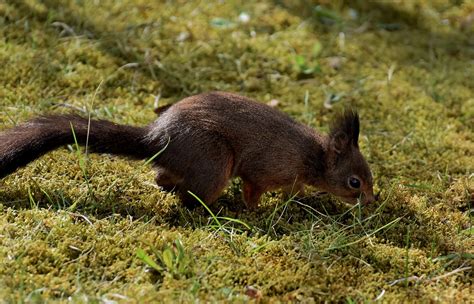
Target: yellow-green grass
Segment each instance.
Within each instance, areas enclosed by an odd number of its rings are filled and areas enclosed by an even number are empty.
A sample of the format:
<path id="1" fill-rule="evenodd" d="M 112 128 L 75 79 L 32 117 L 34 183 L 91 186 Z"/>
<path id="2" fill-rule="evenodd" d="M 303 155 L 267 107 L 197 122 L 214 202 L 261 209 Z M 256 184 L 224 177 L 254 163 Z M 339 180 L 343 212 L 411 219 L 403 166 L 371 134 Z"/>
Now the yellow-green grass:
<path id="1" fill-rule="evenodd" d="M 210 90 L 234 91 L 266 103 L 277 99 L 276 107 L 324 133 L 333 115 L 346 107 L 358 108 L 361 118 L 361 148 L 372 168 L 380 200 L 371 207 L 351 207 L 309 188 L 306 197 L 287 199 L 279 192 L 266 194 L 256 212 L 243 211 L 239 181 L 234 181 L 215 205 L 190 211 L 183 207 L 178 198 L 157 188 L 150 165 L 106 155 L 85 155 L 72 145 L 48 154 L 0 181 L 0 298 L 6 302 L 115 302 L 123 303 L 216 301 L 244 302 L 258 298 L 263 301 L 342 302 L 466 302 L 474 300 L 472 288 L 474 243 L 472 226 L 474 143 L 474 3 L 469 1 L 229 1 L 61 1 L 9 0 L 0 4 L 0 129 L 7 129 L 38 114 L 76 112 L 127 124 L 144 125 L 156 118 L 153 106 L 173 103 L 186 96 Z"/>

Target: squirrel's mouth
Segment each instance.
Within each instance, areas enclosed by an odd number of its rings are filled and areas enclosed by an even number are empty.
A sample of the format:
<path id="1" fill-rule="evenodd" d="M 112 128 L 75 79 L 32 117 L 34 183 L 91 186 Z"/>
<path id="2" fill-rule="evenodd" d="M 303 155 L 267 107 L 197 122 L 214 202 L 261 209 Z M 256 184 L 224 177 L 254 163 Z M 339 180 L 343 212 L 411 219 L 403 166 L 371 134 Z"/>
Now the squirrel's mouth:
<path id="1" fill-rule="evenodd" d="M 344 202 L 349 204 L 354 205 L 358 203 L 358 198 L 356 198 L 348 196 L 340 196 L 340 199 L 344 201 Z"/>
<path id="2" fill-rule="evenodd" d="M 377 200 L 376 196 L 372 195 L 368 195 L 364 193 L 357 197 L 345 196 L 341 197 L 341 199 L 347 203 L 354 205 L 360 202 L 363 205 L 367 205 L 373 203 Z"/>

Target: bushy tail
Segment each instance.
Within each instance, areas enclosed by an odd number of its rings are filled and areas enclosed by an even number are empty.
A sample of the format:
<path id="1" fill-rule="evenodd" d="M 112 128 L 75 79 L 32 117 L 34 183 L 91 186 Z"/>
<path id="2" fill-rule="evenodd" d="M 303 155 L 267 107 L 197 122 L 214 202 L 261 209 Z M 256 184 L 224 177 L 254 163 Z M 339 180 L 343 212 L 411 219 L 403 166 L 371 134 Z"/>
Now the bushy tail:
<path id="1" fill-rule="evenodd" d="M 76 115 L 54 115 L 39 117 L 6 131 L 0 133 L 0 178 L 4 177 L 49 151 L 53 150 L 63 145 L 75 143 L 74 135 L 79 144 L 86 145 L 90 151 L 128 156 L 133 158 L 142 159 L 153 156 L 149 154 L 149 149 L 144 142 L 146 132 L 144 128 L 121 125 L 102 120 L 89 120 Z"/>

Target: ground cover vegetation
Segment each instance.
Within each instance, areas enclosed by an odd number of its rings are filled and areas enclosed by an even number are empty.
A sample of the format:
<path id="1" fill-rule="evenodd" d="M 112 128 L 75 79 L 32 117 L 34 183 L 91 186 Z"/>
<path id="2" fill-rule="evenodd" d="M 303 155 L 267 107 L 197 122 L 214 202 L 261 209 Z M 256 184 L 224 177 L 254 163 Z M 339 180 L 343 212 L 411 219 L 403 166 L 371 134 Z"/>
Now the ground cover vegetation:
<path id="1" fill-rule="evenodd" d="M 373 1 L 155 1 L 7 0 L 0 3 L 0 131 L 40 114 L 73 112 L 126 124 L 143 125 L 155 119 L 154 106 L 171 104 L 188 95 L 213 90 L 235 91 L 273 106 L 324 133 L 334 115 L 349 106 L 359 110 L 362 128 L 360 145 L 373 170 L 379 200 L 375 205 L 350 207 L 309 187 L 306 196 L 287 199 L 279 192 L 267 193 L 255 213 L 243 210 L 238 179 L 231 184 L 215 206 L 188 211 L 174 195 L 156 188 L 150 164 L 104 155 L 88 155 L 74 145 L 55 150 L 0 181 L 0 297 L 3 302 L 144 303 L 158 300 L 164 302 L 222 301 L 303 302 L 439 302 L 466 303 L 472 301 L 473 253 L 474 49 L 474 2 L 453 0 Z"/>

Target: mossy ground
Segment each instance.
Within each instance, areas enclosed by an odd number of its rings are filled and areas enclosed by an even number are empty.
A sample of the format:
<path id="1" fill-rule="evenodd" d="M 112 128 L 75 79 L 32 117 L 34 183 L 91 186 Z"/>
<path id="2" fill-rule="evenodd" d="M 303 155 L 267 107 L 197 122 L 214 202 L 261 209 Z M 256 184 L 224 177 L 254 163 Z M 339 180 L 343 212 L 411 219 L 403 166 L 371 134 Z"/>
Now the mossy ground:
<path id="1" fill-rule="evenodd" d="M 237 180 L 211 210 L 220 216 L 239 219 L 251 227 L 219 218 L 220 227 L 204 208 L 188 212 L 176 197 L 155 187 L 151 169 L 143 164 L 105 155 L 91 155 L 85 164 L 71 146 L 48 154 L 0 182 L 0 298 L 4 302 L 119 302 L 226 301 L 241 302 L 258 298 L 263 301 L 342 302 L 439 302 L 466 303 L 474 299 L 472 287 L 474 245 L 472 224 L 474 144 L 474 3 L 469 1 L 329 1 L 113 1 L 8 0 L 0 4 L 0 129 L 5 129 L 41 113 L 74 111 L 127 124 L 143 125 L 155 119 L 154 104 L 169 104 L 191 94 L 212 90 L 235 91 L 266 103 L 278 99 L 277 108 L 324 132 L 334 114 L 346 106 L 358 108 L 362 126 L 361 146 L 373 170 L 380 198 L 376 206 L 351 208 L 334 198 L 316 195 L 314 191 L 298 201 L 287 201 L 278 193 L 267 193 L 256 213 L 243 212 Z M 151 260 L 146 262 L 136 256 L 141 248 Z M 180 256 L 176 240 L 181 240 L 185 251 Z"/>

